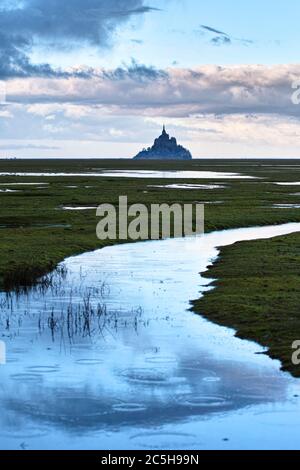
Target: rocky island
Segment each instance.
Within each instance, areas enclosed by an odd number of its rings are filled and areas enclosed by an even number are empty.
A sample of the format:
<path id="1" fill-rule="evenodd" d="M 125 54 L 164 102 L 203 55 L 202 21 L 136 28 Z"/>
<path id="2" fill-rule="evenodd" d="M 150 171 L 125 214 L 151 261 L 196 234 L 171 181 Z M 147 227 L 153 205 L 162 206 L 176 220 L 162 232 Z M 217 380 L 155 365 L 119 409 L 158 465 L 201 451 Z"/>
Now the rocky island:
<path id="1" fill-rule="evenodd" d="M 169 134 L 166 131 L 165 126 L 163 126 L 163 130 L 161 135 L 154 141 L 154 145 L 147 149 L 143 149 L 139 154 L 134 157 L 134 159 L 139 160 L 191 160 L 192 156 L 190 152 L 182 146 L 177 144 L 176 138 L 172 137 L 170 138 Z"/>

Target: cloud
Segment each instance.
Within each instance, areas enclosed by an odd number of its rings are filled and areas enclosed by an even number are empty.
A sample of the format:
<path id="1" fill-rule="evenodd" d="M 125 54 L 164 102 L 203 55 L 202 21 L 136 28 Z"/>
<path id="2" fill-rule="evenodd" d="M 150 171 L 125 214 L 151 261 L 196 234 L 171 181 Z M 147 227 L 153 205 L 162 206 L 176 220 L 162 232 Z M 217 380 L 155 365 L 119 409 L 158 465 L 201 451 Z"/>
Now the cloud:
<path id="1" fill-rule="evenodd" d="M 152 11 L 161 11 L 161 9 L 152 7 L 142 6 L 141 7 L 133 9 L 128 9 L 123 11 L 121 10 L 113 12 L 112 10 L 111 15 L 114 17 L 121 17 L 133 15 L 138 14 L 143 14 Z"/>
<path id="2" fill-rule="evenodd" d="M 31 144 L 27 144 L 23 143 L 25 144 L 14 144 L 0 145 L 0 149 L 3 150 L 59 150 L 60 148 L 61 147 L 55 146 L 51 146 L 39 144 L 40 145 Z"/>
<path id="3" fill-rule="evenodd" d="M 150 145 L 163 123 L 167 123 L 169 130 L 191 149 L 195 155 L 205 154 L 205 148 L 211 156 L 227 150 L 227 155 L 296 155 L 298 151 L 297 143 L 300 137 L 300 106 L 293 105 L 291 98 L 293 92 L 292 85 L 300 75 L 300 64 L 268 66 L 256 65 L 224 66 L 202 66 L 191 69 L 181 68 L 158 69 L 134 62 L 128 66 L 110 70 L 96 69 L 75 69 L 82 75 L 69 78 L 43 77 L 15 78 L 6 82 L 8 103 L 2 109 L 12 117 L 1 121 L 1 138 L 14 143 L 30 141 L 53 147 L 62 142 L 60 152 L 72 156 L 80 154 L 75 142 L 81 143 L 80 149 L 94 149 L 90 155 L 122 155 L 123 144 L 127 156 L 132 155 L 145 145 Z M 43 151 L 31 149 L 27 154 L 39 156 Z M 45 154 L 56 155 L 56 151 L 48 149 Z"/>
<path id="4" fill-rule="evenodd" d="M 230 38 L 226 36 L 219 36 L 212 38 L 211 41 L 212 44 L 217 46 L 224 45 L 230 45 L 232 42 Z"/>
<path id="5" fill-rule="evenodd" d="M 96 47 L 107 47 L 111 45 L 111 39 L 114 32 L 119 25 L 129 20 L 132 16 L 144 14 L 157 9 L 144 4 L 144 0 L 68 0 L 63 2 L 59 0 L 28 0 L 14 6 L 7 4 L 0 8 L 0 78 L 36 76 L 64 76 L 65 72 L 53 69 L 49 64 L 32 64 L 29 57 L 32 50 L 39 44 L 51 44 L 51 47 L 60 47 L 76 48 L 88 45 Z"/>
<path id="6" fill-rule="evenodd" d="M 7 82 L 7 98 L 9 102 L 21 105 L 67 105 L 80 106 L 80 114 L 83 108 L 101 107 L 111 113 L 120 114 L 127 112 L 143 115 L 186 116 L 204 113 L 224 114 L 253 113 L 276 114 L 300 116 L 300 107 L 292 104 L 291 97 L 293 91 L 290 85 L 300 77 L 300 64 L 274 66 L 250 65 L 225 67 L 217 66 L 202 66 L 192 69 L 173 68 L 161 70 L 134 62 L 128 66 L 110 70 L 80 69 L 73 70 L 74 78 L 40 78 L 14 79 Z"/>
<path id="7" fill-rule="evenodd" d="M 271 157 L 282 155 L 273 151 L 276 149 L 285 150 L 285 156 L 288 152 L 288 148 L 293 148 L 293 151 L 299 154 L 297 146 L 297 142 L 300 137 L 300 123 L 298 119 L 283 116 L 269 115 L 249 115 L 241 114 L 217 116 L 212 114 L 208 114 L 185 118 L 178 118 L 164 119 L 168 128 L 177 128 L 177 134 L 181 136 L 185 141 L 196 142 L 200 145 L 204 143 L 209 143 L 218 148 L 221 156 L 224 148 L 223 145 L 229 145 L 233 147 L 237 145 L 244 146 L 244 155 L 247 151 L 249 156 L 259 148 L 269 149 Z M 162 122 L 153 117 L 152 122 Z"/>
<path id="8" fill-rule="evenodd" d="M 220 35 L 224 36 L 228 36 L 227 34 L 221 31 L 211 27 L 205 25 L 201 25 L 201 28 L 210 32 Z"/>
<path id="9" fill-rule="evenodd" d="M 148 66 L 138 63 L 133 58 L 131 64 L 128 65 L 124 64 L 123 67 L 119 67 L 113 70 L 105 70 L 103 69 L 99 72 L 92 69 L 90 72 L 90 76 L 93 76 L 114 81 L 125 81 L 129 80 L 137 83 L 147 81 L 151 81 L 158 80 L 163 78 L 167 78 L 168 75 L 166 71 L 158 69 L 153 66 Z"/>
<path id="10" fill-rule="evenodd" d="M 208 33 L 214 36 L 210 38 L 210 43 L 215 46 L 228 45 L 230 45 L 235 42 L 245 45 L 248 45 L 253 44 L 253 41 L 248 39 L 240 38 L 235 38 L 231 36 L 225 32 L 222 31 L 206 25 L 200 25 L 200 28 L 202 32 Z"/>
<path id="11" fill-rule="evenodd" d="M 202 25 L 200 26 L 201 30 L 202 30 L 211 34 L 214 36 L 210 39 L 210 43 L 216 46 L 225 45 L 229 45 L 233 42 L 232 41 L 230 37 L 227 33 L 224 32 L 206 25 Z"/>
<path id="12" fill-rule="evenodd" d="M 131 39 L 131 42 L 138 45 L 142 45 L 144 42 L 145 41 L 138 39 L 133 39 L 135 38 Z"/>

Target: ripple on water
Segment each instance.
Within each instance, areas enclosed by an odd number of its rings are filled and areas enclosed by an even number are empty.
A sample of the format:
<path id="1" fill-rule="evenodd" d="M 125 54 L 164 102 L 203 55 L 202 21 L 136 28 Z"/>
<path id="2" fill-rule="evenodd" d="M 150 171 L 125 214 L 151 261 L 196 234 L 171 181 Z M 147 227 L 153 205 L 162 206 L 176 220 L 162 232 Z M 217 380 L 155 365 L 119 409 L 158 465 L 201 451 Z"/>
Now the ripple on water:
<path id="1" fill-rule="evenodd" d="M 186 381 L 185 377 L 167 376 L 168 372 L 167 369 L 161 368 L 152 369 L 144 368 L 134 368 L 121 371 L 119 375 L 124 378 L 130 382 L 143 385 L 148 385 L 169 386 L 176 385 Z"/>
<path id="2" fill-rule="evenodd" d="M 221 378 L 213 371 L 199 367 L 198 368 L 196 364 L 195 365 L 185 366 L 181 368 L 181 370 L 194 372 L 194 375 L 197 376 L 198 380 L 201 380 L 208 383 L 219 382 L 221 381 Z"/>
<path id="3" fill-rule="evenodd" d="M 60 367 L 56 365 L 55 366 L 39 365 L 37 366 L 31 366 L 27 368 L 27 370 L 33 373 L 39 374 L 54 373 L 58 372 L 60 369 Z"/>
<path id="4" fill-rule="evenodd" d="M 15 431 L 17 430 L 13 429 L 10 431 L 4 432 L 0 432 L 0 437 L 6 438 L 21 439 L 31 439 L 43 437 L 47 436 L 50 430 L 46 429 L 37 427 L 28 427 L 30 428 L 23 430 L 25 431 Z"/>
<path id="5" fill-rule="evenodd" d="M 145 362 L 152 364 L 163 364 L 161 365 L 167 364 L 165 365 L 177 364 L 177 359 L 173 357 L 169 356 L 164 356 L 154 355 L 152 356 L 146 357 Z"/>
<path id="6" fill-rule="evenodd" d="M 244 399 L 250 401 L 263 401 L 261 402 L 269 401 L 269 398 L 263 390 L 258 391 L 254 391 L 250 390 L 248 391 L 243 391 L 239 393 L 238 394 L 238 395 L 240 399 Z"/>
<path id="7" fill-rule="evenodd" d="M 204 377 L 203 380 L 204 382 L 209 383 L 216 383 L 221 381 L 221 378 L 216 376 L 207 376 L 209 377 Z"/>
<path id="8" fill-rule="evenodd" d="M 99 359 L 86 358 L 84 359 L 79 359 L 74 362 L 78 365 L 87 366 L 94 366 L 101 365 L 103 364 L 103 360 Z"/>
<path id="9" fill-rule="evenodd" d="M 17 373 L 15 374 L 11 374 L 10 377 L 13 380 L 18 382 L 27 383 L 39 382 L 42 381 L 42 376 L 41 374 L 33 373 Z"/>
<path id="10" fill-rule="evenodd" d="M 144 368 L 135 368 L 137 369 L 131 368 L 133 369 L 128 369 L 121 371 L 120 375 L 131 382 L 133 382 L 148 385 L 154 384 L 155 385 L 163 385 L 168 384 L 168 379 L 165 374 L 163 370 L 159 370 Z"/>
<path id="11" fill-rule="evenodd" d="M 24 413 L 28 412 L 28 416 L 42 419 L 46 421 L 50 419 L 59 422 L 78 422 L 83 418 L 88 418 L 95 419 L 107 414 L 111 408 L 110 403 L 105 403 L 97 398 L 93 398 L 88 396 L 80 397 L 75 396 L 65 397 L 56 396 L 57 407 L 50 407 L 45 404 L 40 405 L 31 405 L 33 403 L 23 404 L 22 408 Z"/>
<path id="12" fill-rule="evenodd" d="M 145 432 L 131 436 L 130 440 L 140 447 L 150 449 L 156 449 L 161 448 L 165 449 L 173 448 L 171 449 L 185 448 L 200 444 L 196 437 L 196 435 L 192 434 L 183 433 L 161 432 L 157 432 L 149 433 Z"/>
<path id="13" fill-rule="evenodd" d="M 126 402 L 122 403 L 119 403 L 112 406 L 113 410 L 117 412 L 129 413 L 133 413 L 142 412 L 146 410 L 148 408 L 144 405 L 139 403 L 129 403 L 131 402 L 125 403 Z"/>
<path id="14" fill-rule="evenodd" d="M 205 395 L 188 395 L 186 396 L 178 397 L 178 403 L 182 406 L 195 409 L 223 409 L 231 406 L 232 402 L 225 397 L 218 395 L 207 396 Z"/>

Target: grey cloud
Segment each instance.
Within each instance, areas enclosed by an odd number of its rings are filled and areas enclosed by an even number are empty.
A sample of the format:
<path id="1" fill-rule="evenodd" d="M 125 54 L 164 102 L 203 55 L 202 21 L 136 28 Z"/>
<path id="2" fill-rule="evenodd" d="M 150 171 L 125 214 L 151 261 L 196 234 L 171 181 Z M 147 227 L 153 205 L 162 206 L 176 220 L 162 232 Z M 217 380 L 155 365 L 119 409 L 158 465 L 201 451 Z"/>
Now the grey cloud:
<path id="1" fill-rule="evenodd" d="M 155 80 L 169 77 L 166 71 L 158 69 L 152 66 L 147 66 L 143 64 L 140 64 L 133 59 L 130 65 L 123 64 L 125 65 L 123 67 L 119 67 L 113 70 L 107 71 L 103 70 L 100 75 L 104 78 L 110 80 L 123 81 L 129 79 L 137 82 L 141 82 L 151 80 Z M 94 72 L 91 73 L 94 74 Z"/>
<path id="2" fill-rule="evenodd" d="M 293 105 L 291 100 L 292 90 L 291 85 L 300 75 L 300 66 L 296 64 L 267 67 L 256 65 L 230 67 L 202 66 L 195 70 L 183 69 L 174 69 L 160 70 L 133 62 L 130 66 L 113 70 L 90 71 L 90 78 L 52 79 L 29 79 L 24 82 L 13 81 L 8 83 L 7 92 L 8 102 L 23 104 L 48 103 L 56 103 L 62 106 L 69 104 L 91 107 L 100 106 L 116 114 L 127 113 L 156 116 L 190 116 L 199 113 L 220 115 L 241 113 L 248 114 L 262 113 L 300 116 L 300 107 Z"/>
<path id="3" fill-rule="evenodd" d="M 229 35 L 221 31 L 211 27 L 205 25 L 201 25 L 201 28 L 208 31 L 219 35 L 227 36 Z"/>
<path id="4" fill-rule="evenodd" d="M 231 36 L 227 33 L 212 27 L 205 25 L 200 25 L 201 30 L 205 32 L 213 35 L 214 36 L 210 39 L 210 43 L 215 46 L 227 45 L 231 45 L 234 41 L 235 42 L 242 44 L 246 46 L 247 45 L 253 44 L 253 41 L 249 39 L 240 38 L 236 38 Z"/>
<path id="5" fill-rule="evenodd" d="M 134 15 L 140 15 L 155 10 L 150 6 L 144 5 L 144 0 L 64 0 L 28 0 L 18 7 L 0 7 L 0 78 L 4 79 L 15 76 L 63 76 L 65 72 L 58 70 L 53 70 L 49 64 L 32 64 L 29 59 L 29 53 L 36 44 L 41 43 L 50 44 L 63 47 L 76 47 L 87 44 L 99 47 L 108 47 L 111 43 L 111 36 L 117 26 L 125 22 Z"/>
<path id="6" fill-rule="evenodd" d="M 0 149 L 3 150 L 58 150 L 61 148 L 57 146 L 38 145 L 32 144 L 19 144 L 21 145 L 16 144 L 12 144 L 10 145 L 0 145 Z"/>
<path id="7" fill-rule="evenodd" d="M 162 10 L 157 8 L 144 6 L 142 7 L 136 8 L 131 10 L 127 10 L 121 11 L 111 12 L 111 15 L 117 17 L 128 16 L 136 14 L 143 14 L 152 11 L 160 11 Z"/>
<path id="8" fill-rule="evenodd" d="M 65 73 L 58 70 L 54 71 L 49 64 L 45 64 L 35 65 L 31 63 L 25 51 L 29 50 L 31 44 L 24 37 L 17 35 L 11 38 L 0 32 L 0 79 L 4 79 L 12 77 L 44 76 L 66 76 Z"/>
<path id="9" fill-rule="evenodd" d="M 231 39 L 229 37 L 225 36 L 218 36 L 213 38 L 212 37 L 211 42 L 212 44 L 217 46 L 224 45 L 228 45 L 232 43 Z"/>
<path id="10" fill-rule="evenodd" d="M 216 45 L 214 46 L 226 45 L 230 45 L 232 42 L 230 36 L 226 33 L 217 29 L 211 27 L 206 25 L 200 25 L 201 29 L 214 35 L 214 37 L 210 39 L 211 44 Z"/>
<path id="11" fill-rule="evenodd" d="M 144 43 L 144 41 L 139 39 L 133 39 L 135 38 L 131 39 L 131 41 L 132 43 L 140 45 Z"/>

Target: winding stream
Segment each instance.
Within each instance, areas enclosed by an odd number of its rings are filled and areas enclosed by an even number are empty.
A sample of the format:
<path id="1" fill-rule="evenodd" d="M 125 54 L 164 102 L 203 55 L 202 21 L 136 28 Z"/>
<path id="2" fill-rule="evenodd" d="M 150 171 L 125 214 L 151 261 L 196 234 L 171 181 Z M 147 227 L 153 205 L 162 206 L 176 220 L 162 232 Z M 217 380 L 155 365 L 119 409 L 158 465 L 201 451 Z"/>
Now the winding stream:
<path id="1" fill-rule="evenodd" d="M 7 297 L 3 292 L 0 296 L 1 332 L 7 348 L 7 364 L 0 366 L 0 448 L 7 449 L 194 449 L 299 448 L 300 418 L 300 383 L 281 371 L 279 362 L 262 355 L 263 349 L 256 344 L 235 338 L 232 330 L 213 324 L 189 311 L 189 301 L 207 290 L 209 281 L 199 276 L 218 255 L 217 247 L 231 244 L 237 241 L 271 237 L 300 231 L 300 223 L 278 226 L 232 230 L 207 234 L 200 238 L 167 240 L 115 246 L 67 259 L 59 272 L 48 278 L 45 284 L 30 292 Z"/>

